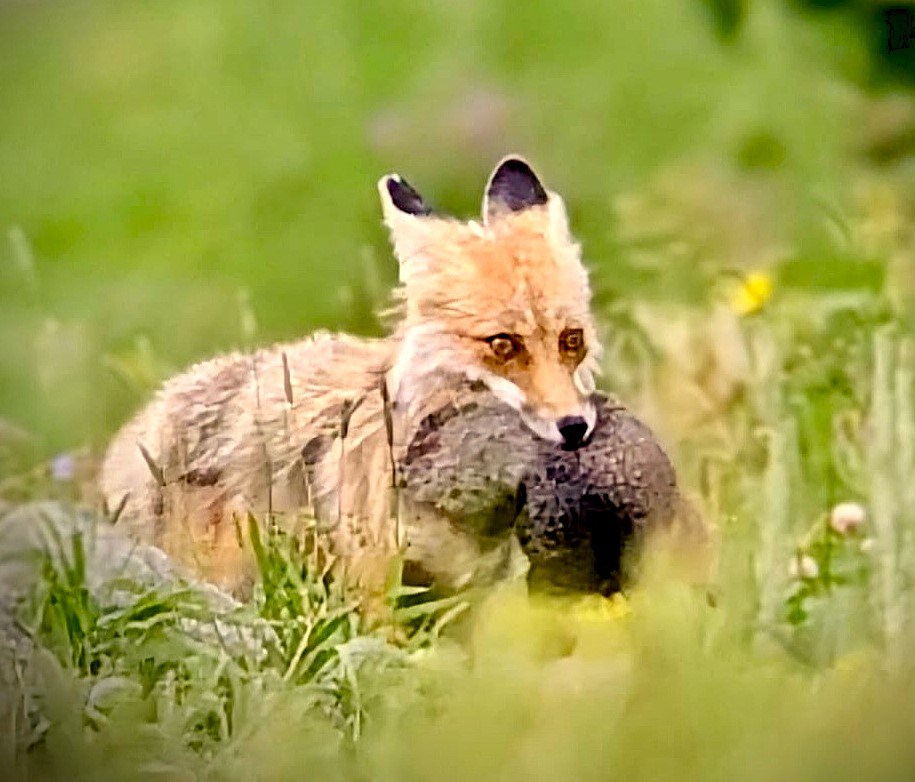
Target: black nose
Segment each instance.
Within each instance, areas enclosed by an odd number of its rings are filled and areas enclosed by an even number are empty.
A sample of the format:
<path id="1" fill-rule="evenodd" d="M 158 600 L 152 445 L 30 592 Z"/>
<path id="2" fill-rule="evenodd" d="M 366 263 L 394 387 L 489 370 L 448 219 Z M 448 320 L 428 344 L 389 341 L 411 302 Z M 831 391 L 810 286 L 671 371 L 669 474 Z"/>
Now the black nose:
<path id="1" fill-rule="evenodd" d="M 587 423 L 584 418 L 577 416 L 569 416 L 558 419 L 557 426 L 564 442 L 563 447 L 569 450 L 575 449 L 581 445 L 587 431 L 588 427 Z"/>

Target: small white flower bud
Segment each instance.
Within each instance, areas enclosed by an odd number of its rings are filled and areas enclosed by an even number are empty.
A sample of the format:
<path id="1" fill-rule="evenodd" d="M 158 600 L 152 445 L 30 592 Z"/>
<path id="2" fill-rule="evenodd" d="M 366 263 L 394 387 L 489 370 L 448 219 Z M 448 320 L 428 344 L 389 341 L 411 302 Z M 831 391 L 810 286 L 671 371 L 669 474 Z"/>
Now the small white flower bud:
<path id="1" fill-rule="evenodd" d="M 838 504 L 832 509 L 830 519 L 830 525 L 835 531 L 842 535 L 846 535 L 859 529 L 866 522 L 866 513 L 865 509 L 861 504 L 854 502 L 844 502 Z"/>
<path id="2" fill-rule="evenodd" d="M 819 574 L 819 568 L 815 559 L 808 555 L 799 553 L 792 558 L 789 564 L 789 573 L 792 578 L 811 579 L 817 578 Z"/>

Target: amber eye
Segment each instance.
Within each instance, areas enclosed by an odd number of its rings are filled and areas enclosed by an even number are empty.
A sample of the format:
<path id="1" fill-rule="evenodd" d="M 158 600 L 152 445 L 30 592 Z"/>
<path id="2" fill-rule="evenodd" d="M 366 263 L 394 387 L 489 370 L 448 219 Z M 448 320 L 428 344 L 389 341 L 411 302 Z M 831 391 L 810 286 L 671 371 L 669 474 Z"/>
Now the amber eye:
<path id="1" fill-rule="evenodd" d="M 519 336 L 505 333 L 501 333 L 485 339 L 493 353 L 496 357 L 503 361 L 508 361 L 521 353 L 524 349 L 523 341 Z"/>
<path id="2" fill-rule="evenodd" d="M 584 352 L 584 337 L 582 329 L 567 329 L 561 333 L 559 340 L 559 351 L 569 356 L 578 357 Z"/>

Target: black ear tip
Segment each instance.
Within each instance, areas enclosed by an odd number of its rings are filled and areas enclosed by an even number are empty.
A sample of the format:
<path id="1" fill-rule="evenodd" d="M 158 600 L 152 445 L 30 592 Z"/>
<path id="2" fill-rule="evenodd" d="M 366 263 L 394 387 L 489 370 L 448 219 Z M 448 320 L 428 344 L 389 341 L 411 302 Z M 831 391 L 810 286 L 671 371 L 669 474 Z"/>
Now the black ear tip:
<path id="1" fill-rule="evenodd" d="M 420 195 L 408 182 L 397 175 L 391 175 L 386 178 L 386 188 L 395 207 L 402 212 L 414 215 L 427 215 L 431 213 L 431 209 L 427 206 Z"/>
<path id="2" fill-rule="evenodd" d="M 496 169 L 493 178 L 503 175 L 524 175 L 536 179 L 536 175 L 530 165 L 523 158 L 511 156 L 503 159 Z"/>
<path id="3" fill-rule="evenodd" d="M 548 197 L 545 189 L 529 164 L 520 157 L 507 157 L 496 168 L 491 178 L 487 192 L 489 200 L 493 205 L 513 211 L 520 211 L 530 207 L 547 203 Z"/>

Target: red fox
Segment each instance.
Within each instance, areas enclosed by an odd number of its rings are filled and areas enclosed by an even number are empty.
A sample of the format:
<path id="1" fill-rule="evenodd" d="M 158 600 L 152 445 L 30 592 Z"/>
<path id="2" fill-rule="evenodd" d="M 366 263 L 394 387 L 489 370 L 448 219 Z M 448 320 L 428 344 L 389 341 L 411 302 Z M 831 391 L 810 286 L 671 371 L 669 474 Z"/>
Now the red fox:
<path id="1" fill-rule="evenodd" d="M 571 451 L 586 443 L 597 422 L 593 375 L 601 352 L 591 314 L 589 282 L 560 197 L 546 189 L 524 159 L 512 155 L 499 162 L 486 185 L 480 221 L 462 221 L 434 213 L 414 188 L 398 175 L 384 176 L 377 185 L 399 267 L 398 320 L 389 337 L 371 340 L 323 333 L 246 355 L 230 354 L 200 363 L 165 383 L 153 401 L 113 439 L 102 466 L 101 487 L 107 503 L 140 539 L 159 546 L 217 584 L 239 592 L 254 578 L 246 547 L 239 544 L 237 519 L 250 512 L 283 519 L 290 527 L 305 519 L 331 520 L 327 534 L 331 550 L 362 583 L 375 584 L 392 553 L 406 546 L 409 554 L 445 583 L 462 583 L 478 550 L 443 520 L 407 514 L 402 530 L 392 520 L 392 468 L 421 421 L 461 388 L 473 383 L 515 410 L 536 437 Z"/>

